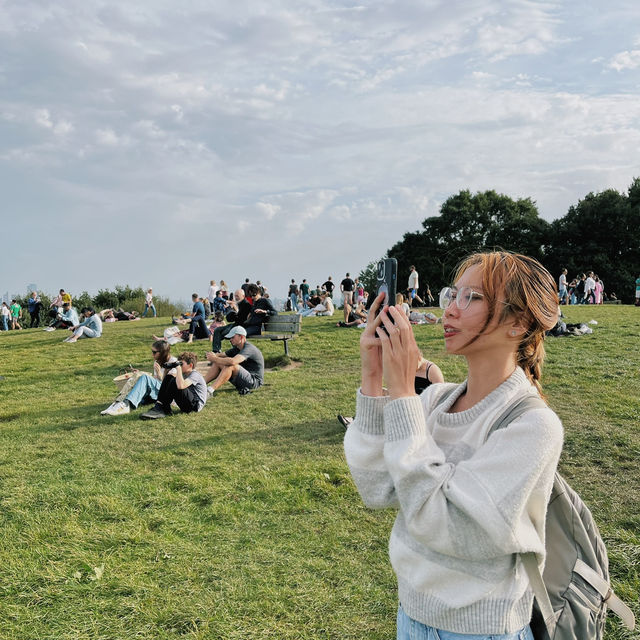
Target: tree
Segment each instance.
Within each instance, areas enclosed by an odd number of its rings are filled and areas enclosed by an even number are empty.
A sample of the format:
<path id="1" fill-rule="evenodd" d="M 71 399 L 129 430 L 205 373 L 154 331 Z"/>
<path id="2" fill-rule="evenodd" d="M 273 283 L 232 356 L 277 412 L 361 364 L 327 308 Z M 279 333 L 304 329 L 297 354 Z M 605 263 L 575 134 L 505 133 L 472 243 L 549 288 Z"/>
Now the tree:
<path id="1" fill-rule="evenodd" d="M 516 200 L 492 190 L 473 194 L 467 189 L 445 200 L 438 216 L 425 219 L 422 223 L 423 231 L 408 233 L 388 251 L 388 256 L 398 259 L 399 279 L 399 290 L 404 289 L 404 277 L 408 275 L 410 266 L 414 264 L 420 275 L 421 291 L 429 284 L 433 292 L 449 283 L 456 266 L 462 258 L 475 251 L 490 250 L 497 248 L 525 253 L 539 259 L 543 259 L 549 231 L 549 223 L 540 218 L 535 203 L 529 198 Z"/>
<path id="2" fill-rule="evenodd" d="M 640 227 L 640 179 L 635 178 L 626 195 L 612 189 L 595 194 L 591 192 L 570 209 L 564 217 L 553 222 L 545 266 L 557 275 L 564 266 L 569 270 L 569 279 L 578 274 L 592 270 L 603 280 L 607 292 L 614 292 L 625 302 L 631 302 L 634 295 L 634 282 L 640 268 L 640 244 L 637 239 L 637 232 Z"/>

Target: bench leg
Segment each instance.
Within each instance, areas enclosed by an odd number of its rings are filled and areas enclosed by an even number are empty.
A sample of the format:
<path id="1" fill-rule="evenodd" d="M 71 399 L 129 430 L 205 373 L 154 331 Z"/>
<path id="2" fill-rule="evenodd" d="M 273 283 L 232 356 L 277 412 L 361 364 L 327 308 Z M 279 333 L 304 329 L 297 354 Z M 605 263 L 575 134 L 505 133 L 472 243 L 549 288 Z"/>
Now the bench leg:
<path id="1" fill-rule="evenodd" d="M 285 354 L 287 356 L 289 356 L 288 344 L 288 340 L 286 339 L 283 340 L 284 344 Z"/>

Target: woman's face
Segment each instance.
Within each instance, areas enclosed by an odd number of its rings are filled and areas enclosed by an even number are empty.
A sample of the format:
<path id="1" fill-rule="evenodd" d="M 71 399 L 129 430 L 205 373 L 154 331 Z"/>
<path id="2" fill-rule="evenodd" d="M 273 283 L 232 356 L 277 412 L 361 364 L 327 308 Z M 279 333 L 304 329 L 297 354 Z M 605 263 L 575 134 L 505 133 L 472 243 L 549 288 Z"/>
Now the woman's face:
<path id="1" fill-rule="evenodd" d="M 151 350 L 154 361 L 158 360 L 160 356 L 160 351 L 158 350 L 154 347 L 152 347 Z"/>
<path id="2" fill-rule="evenodd" d="M 454 285 L 457 288 L 468 287 L 476 293 L 472 295 L 469 305 L 466 309 L 460 309 L 453 299 L 443 313 L 443 323 L 446 352 L 462 355 L 467 355 L 480 352 L 495 351 L 497 347 L 503 348 L 509 344 L 507 326 L 501 326 L 497 318 L 499 312 L 498 308 L 493 319 L 480 336 L 473 342 L 469 344 L 472 339 L 479 335 L 484 326 L 488 313 L 488 304 L 484 295 L 482 284 L 482 273 L 479 265 L 474 265 L 466 270 Z"/>

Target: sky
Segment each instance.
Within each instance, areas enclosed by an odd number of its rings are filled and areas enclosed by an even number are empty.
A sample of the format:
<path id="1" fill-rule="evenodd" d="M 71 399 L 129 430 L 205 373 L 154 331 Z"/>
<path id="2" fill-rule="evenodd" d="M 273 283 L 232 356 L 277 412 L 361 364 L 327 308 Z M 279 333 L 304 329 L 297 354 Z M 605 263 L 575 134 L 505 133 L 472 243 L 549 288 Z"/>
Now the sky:
<path id="1" fill-rule="evenodd" d="M 5 0 L 0 1 L 0 176 L 3 240 L 0 292 L 23 293 L 31 282 L 49 294 L 62 287 L 75 294 L 123 285 L 141 286 L 173 300 L 188 300 L 192 292 L 206 293 L 210 279 L 223 280 L 233 289 L 247 278 L 264 282 L 274 297 L 284 297 L 291 277 L 314 285 L 360 271 L 428 217 L 438 215 L 442 202 L 462 189 L 494 189 L 515 198 L 531 197 L 545 220 L 557 219 L 588 193 L 614 188 L 624 192 L 640 171 L 640 14 L 634 1 L 443 0 L 354 2 L 335 0 L 183 1 Z"/>

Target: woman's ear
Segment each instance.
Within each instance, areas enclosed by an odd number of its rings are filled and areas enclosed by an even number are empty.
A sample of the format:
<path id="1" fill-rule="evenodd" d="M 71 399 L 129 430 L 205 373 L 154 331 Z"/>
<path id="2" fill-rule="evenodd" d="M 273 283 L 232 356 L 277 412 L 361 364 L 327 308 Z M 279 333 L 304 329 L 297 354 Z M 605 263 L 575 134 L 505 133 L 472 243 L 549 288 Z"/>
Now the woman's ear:
<path id="1" fill-rule="evenodd" d="M 522 323 L 518 320 L 512 322 L 507 325 L 508 333 L 509 337 L 514 338 L 521 338 L 527 332 L 527 328 L 521 324 Z"/>

